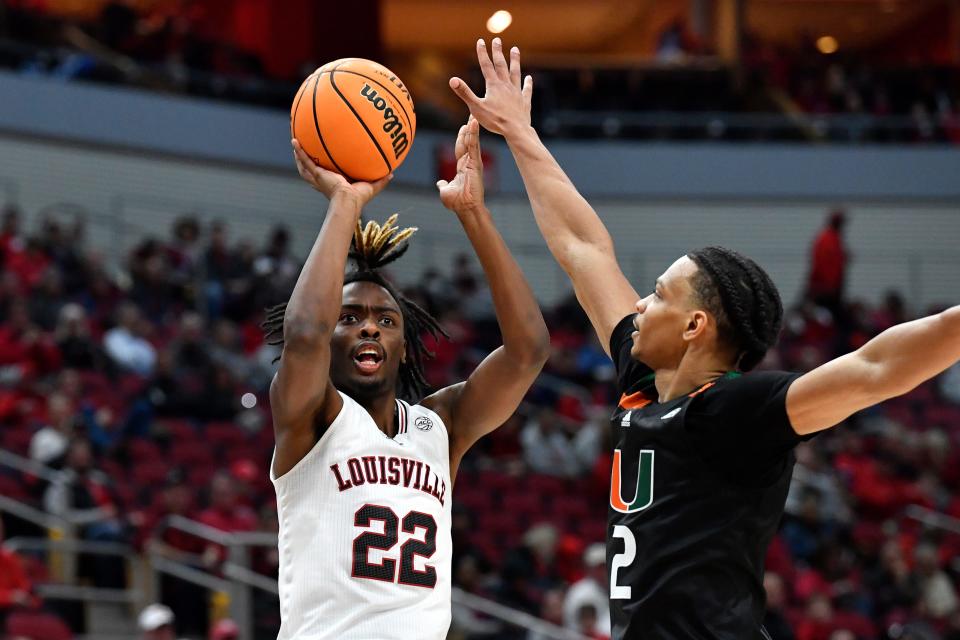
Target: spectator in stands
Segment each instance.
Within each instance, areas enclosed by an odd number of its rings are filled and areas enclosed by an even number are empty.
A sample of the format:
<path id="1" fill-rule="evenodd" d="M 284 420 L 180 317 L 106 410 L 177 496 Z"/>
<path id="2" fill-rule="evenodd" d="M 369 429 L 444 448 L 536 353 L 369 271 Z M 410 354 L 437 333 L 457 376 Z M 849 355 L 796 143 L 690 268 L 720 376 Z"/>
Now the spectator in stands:
<path id="1" fill-rule="evenodd" d="M 607 432 L 608 412 L 604 407 L 597 406 L 589 409 L 589 415 L 580 420 L 571 440 L 571 445 L 575 453 L 578 465 L 577 476 L 581 476 L 593 469 L 599 457 L 608 455 L 608 451 L 603 448 L 608 436 Z"/>
<path id="2" fill-rule="evenodd" d="M 469 606 L 465 606 L 454 599 L 452 606 L 453 625 L 471 640 L 479 640 L 483 638 L 497 638 L 502 630 L 502 626 L 499 621 L 485 616 Z M 488 585 L 480 569 L 480 563 L 474 555 L 466 554 L 461 554 L 454 564 L 455 570 L 454 583 L 461 589 L 467 593 L 482 597 L 489 598 Z"/>
<path id="3" fill-rule="evenodd" d="M 72 402 L 69 397 L 61 392 L 52 393 L 47 401 L 47 417 L 45 426 L 36 431 L 30 442 L 29 454 L 31 459 L 45 465 L 59 468 L 62 464 L 70 442 L 73 437 L 76 424 L 76 412 Z"/>
<path id="4" fill-rule="evenodd" d="M 767 603 L 767 610 L 763 625 L 775 640 L 794 640 L 794 635 L 788 618 L 787 603 L 787 591 L 783 579 L 779 574 L 767 571 L 764 576 L 763 585 L 766 593 Z"/>
<path id="5" fill-rule="evenodd" d="M 44 331 L 51 331 L 55 328 L 61 309 L 65 303 L 62 274 L 57 265 L 51 264 L 44 271 L 39 282 L 30 294 L 29 302 L 30 318 Z"/>
<path id="6" fill-rule="evenodd" d="M 562 626 L 563 620 L 562 606 L 563 602 L 563 593 L 561 589 L 549 589 L 543 596 L 542 603 L 537 616 L 548 622 L 557 626 Z M 527 640 L 550 640 L 553 636 L 548 634 L 532 631 L 527 636 Z"/>
<path id="7" fill-rule="evenodd" d="M 146 330 L 144 325 L 146 321 L 142 316 L 139 309 L 135 304 L 128 302 L 120 305 L 117 311 L 117 325 L 104 334 L 104 345 L 107 353 L 118 366 L 143 376 L 149 376 L 153 371 L 157 358 L 157 353 L 153 346 L 145 337 Z"/>
<path id="8" fill-rule="evenodd" d="M 569 477 L 578 475 L 580 467 L 573 445 L 560 425 L 561 419 L 551 407 L 544 407 L 526 423 L 521 433 L 521 442 L 523 447 L 525 460 L 530 470 L 537 473 Z"/>
<path id="9" fill-rule="evenodd" d="M 218 319 L 223 312 L 226 302 L 228 281 L 235 276 L 237 266 L 237 259 L 233 252 L 229 249 L 226 223 L 222 220 L 216 220 L 211 223 L 209 242 L 203 254 L 204 281 L 204 291 L 207 313 L 211 319 Z"/>
<path id="10" fill-rule="evenodd" d="M 24 299 L 18 298 L 9 303 L 6 317 L 0 327 L 0 367 L 8 365 L 7 378 L 14 380 L 29 379 L 56 371 L 61 366 L 61 357 L 53 340 L 33 323 L 29 316 L 28 306 Z"/>
<path id="11" fill-rule="evenodd" d="M 239 640 L 240 636 L 240 630 L 238 625 L 232 619 L 223 619 L 214 624 L 210 632 L 209 640 Z"/>
<path id="12" fill-rule="evenodd" d="M 174 364 L 178 377 L 204 377 L 209 376 L 212 364 L 209 352 L 204 320 L 198 313 L 190 311 L 183 314 L 180 318 L 178 335 L 170 346 L 174 356 Z"/>
<path id="13" fill-rule="evenodd" d="M 168 607 L 159 603 L 154 603 L 142 610 L 137 620 L 139 629 L 142 631 L 141 640 L 175 640 L 175 617 L 173 611 Z"/>
<path id="14" fill-rule="evenodd" d="M 236 489 L 236 484 L 227 470 L 221 470 L 216 473 L 211 481 L 209 507 L 199 514 L 197 520 L 206 525 L 228 532 L 240 532 L 257 530 L 257 514 L 251 509 L 241 504 Z"/>
<path id="15" fill-rule="evenodd" d="M 53 335 L 62 358 L 63 366 L 81 370 L 94 370 L 102 372 L 109 372 L 112 368 L 112 363 L 106 356 L 103 350 L 92 337 L 86 311 L 81 305 L 74 303 L 67 303 L 60 310 L 58 321 Z"/>
<path id="16" fill-rule="evenodd" d="M 84 287 L 87 281 L 87 269 L 84 245 L 86 224 L 85 214 L 81 211 L 69 211 L 67 219 L 57 219 L 50 212 L 41 222 L 41 242 L 45 251 L 57 268 L 62 279 L 63 291 L 67 297 L 74 295 Z"/>
<path id="17" fill-rule="evenodd" d="M 607 586 L 606 561 L 606 546 L 602 543 L 595 543 L 587 547 L 583 555 L 583 564 L 586 572 L 583 578 L 570 586 L 565 596 L 563 604 L 563 623 L 566 628 L 576 630 L 584 630 L 581 619 L 583 607 L 591 607 L 597 624 L 589 627 L 590 631 L 610 635 L 609 595 Z"/>
<path id="18" fill-rule="evenodd" d="M 940 567 L 937 555 L 937 548 L 932 544 L 925 542 L 917 545 L 914 551 L 915 567 L 915 572 L 920 590 L 921 603 L 925 613 L 940 622 L 956 613 L 960 604 L 956 589 L 947 575 Z"/>
<path id="19" fill-rule="evenodd" d="M 259 283 L 257 295 L 257 302 L 261 308 L 266 308 L 280 301 L 286 300 L 295 283 L 300 268 L 299 264 L 290 252 L 290 238 L 289 229 L 279 224 L 272 231 L 267 245 L 262 253 L 258 256 L 253 264 L 253 273 L 258 279 Z"/>
<path id="20" fill-rule="evenodd" d="M 2 544 L 5 538 L 2 518 L 0 518 L 0 629 L 4 629 L 4 621 L 8 612 L 17 607 L 35 607 L 39 602 L 36 597 L 32 595 L 32 585 L 18 554 Z"/>
<path id="21" fill-rule="evenodd" d="M 126 539 L 125 524 L 118 518 L 119 510 L 106 474 L 94 468 L 94 461 L 91 445 L 87 440 L 76 438 L 69 445 L 61 478 L 49 486 L 44 495 L 44 506 L 48 512 L 79 527 L 81 539 L 98 542 L 121 542 Z M 99 554 L 83 555 L 80 562 L 80 574 L 92 578 L 96 586 L 115 588 L 124 588 L 126 580 L 123 558 Z"/>
<path id="22" fill-rule="evenodd" d="M 220 319 L 214 324 L 212 334 L 212 344 L 209 349 L 209 356 L 212 363 L 222 366 L 233 372 L 236 378 L 240 380 L 247 380 L 252 373 L 252 362 L 243 351 L 236 325 L 228 319 Z"/>
<path id="23" fill-rule="evenodd" d="M 682 61 L 690 48 L 690 38 L 683 20 L 677 19 L 665 27 L 659 34 L 656 49 L 656 53 L 657 59 L 661 62 L 672 63 L 677 63 Z"/>
<path id="24" fill-rule="evenodd" d="M 216 549 L 211 549 L 207 556 L 203 555 L 208 546 L 206 541 L 174 526 L 168 526 L 170 516 L 179 516 L 192 520 L 196 519 L 194 490 L 181 469 L 175 468 L 168 473 L 159 494 L 146 511 L 137 516 L 141 524 L 137 546 L 171 559 L 202 570 L 208 570 L 216 561 Z M 162 601 L 172 609 L 178 618 L 181 632 L 196 636 L 206 632 L 208 615 L 208 592 L 202 587 L 174 576 L 165 574 L 160 577 L 160 593 Z"/>
<path id="25" fill-rule="evenodd" d="M 539 609 L 545 593 L 561 584 L 557 571 L 555 560 L 559 538 L 557 530 L 552 524 L 542 523 L 530 528 L 524 535 L 522 545 L 507 554 L 502 569 L 500 589 L 498 599 L 506 604 L 531 613 L 536 613 Z M 557 624 L 562 625 L 562 594 L 557 605 Z"/>
<path id="26" fill-rule="evenodd" d="M 0 254 L 3 258 L 5 264 L 8 252 L 15 250 L 17 246 L 22 246 L 24 241 L 20 231 L 21 212 L 19 208 L 11 203 L 4 206 L 0 226 Z"/>
<path id="27" fill-rule="evenodd" d="M 818 520 L 849 523 L 851 519 L 847 498 L 835 471 L 826 464 L 820 451 L 808 443 L 802 443 L 796 449 L 797 463 L 795 467 L 784 511 L 794 516 L 800 516 L 803 498 L 809 489 L 815 490 L 818 494 L 819 511 Z"/>
<path id="28" fill-rule="evenodd" d="M 836 208 L 829 214 L 826 225 L 815 238 L 811 252 L 811 265 L 808 279 L 807 292 L 809 298 L 819 305 L 831 311 L 836 322 L 841 320 L 844 287 L 849 259 L 849 254 L 845 245 L 843 234 L 846 223 L 846 214 L 842 209 Z"/>
<path id="29" fill-rule="evenodd" d="M 898 541 L 893 538 L 883 543 L 878 565 L 869 569 L 865 581 L 873 600 L 873 614 L 875 619 L 884 620 L 890 613 L 898 611 L 902 612 L 912 608 L 920 596 L 920 585 L 917 576 L 912 574 L 904 557 L 903 551 Z"/>
<path id="30" fill-rule="evenodd" d="M 200 226 L 195 216 L 183 216 L 175 221 L 172 231 L 172 237 L 166 249 L 167 261 L 170 267 L 169 278 L 179 300 L 184 303 L 190 303 L 193 299 L 202 258 L 203 250 L 199 243 L 200 233 Z"/>

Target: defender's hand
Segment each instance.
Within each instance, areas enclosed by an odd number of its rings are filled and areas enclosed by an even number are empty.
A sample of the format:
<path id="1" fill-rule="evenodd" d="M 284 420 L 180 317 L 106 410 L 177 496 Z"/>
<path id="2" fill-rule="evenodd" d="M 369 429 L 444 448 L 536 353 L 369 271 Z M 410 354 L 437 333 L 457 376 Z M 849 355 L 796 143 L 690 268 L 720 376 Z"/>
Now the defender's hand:
<path id="1" fill-rule="evenodd" d="M 455 152 L 457 159 L 457 174 L 452 181 L 439 180 L 437 184 L 441 200 L 444 206 L 454 212 L 461 213 L 480 208 L 484 203 L 483 168 L 479 143 L 479 122 L 471 115 L 467 123 L 460 128 L 455 147 Z"/>
<path id="2" fill-rule="evenodd" d="M 324 194 L 327 198 L 332 200 L 335 196 L 346 197 L 354 201 L 361 209 L 389 183 L 393 176 L 391 174 L 373 183 L 361 181 L 350 183 L 341 175 L 318 166 L 306 153 L 297 140 L 293 138 L 294 155 L 298 170 L 302 178 L 318 191 Z"/>
<path id="3" fill-rule="evenodd" d="M 494 133 L 507 136 L 510 131 L 530 126 L 530 115 L 532 91 L 532 76 L 527 76 L 521 87 L 520 53 L 517 47 L 511 48 L 509 68 L 503 53 L 500 38 L 494 38 L 492 45 L 492 58 L 488 55 L 485 43 L 481 38 L 477 43 L 477 56 L 485 82 L 485 94 L 483 98 L 478 98 L 462 79 L 455 77 L 450 79 L 450 87 L 465 103 L 483 127 Z"/>

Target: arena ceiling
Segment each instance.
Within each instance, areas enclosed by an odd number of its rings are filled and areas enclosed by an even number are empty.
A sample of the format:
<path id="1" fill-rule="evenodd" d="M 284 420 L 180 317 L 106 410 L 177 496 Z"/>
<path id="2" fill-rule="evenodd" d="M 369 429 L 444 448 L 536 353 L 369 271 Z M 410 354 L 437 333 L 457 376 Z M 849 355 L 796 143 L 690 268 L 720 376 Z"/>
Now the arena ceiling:
<path id="1" fill-rule="evenodd" d="M 385 49 L 395 53 L 429 50 L 454 54 L 471 50 L 476 37 L 491 37 L 484 26 L 488 18 L 496 10 L 507 9 L 513 16 L 513 24 L 501 35 L 536 56 L 545 58 L 587 55 L 594 57 L 631 58 L 650 56 L 655 49 L 658 36 L 667 25 L 680 18 L 691 24 L 691 8 L 695 3 L 685 0 L 513 0 L 490 1 L 486 0 L 382 0 L 382 30 Z M 798 42 L 805 35 L 833 35 L 844 49 L 872 47 L 909 27 L 935 10 L 947 8 L 953 0 L 745 0 L 745 21 L 748 29 L 764 40 L 789 46 Z M 722 6 L 727 0 L 705 1 L 706 6 Z"/>

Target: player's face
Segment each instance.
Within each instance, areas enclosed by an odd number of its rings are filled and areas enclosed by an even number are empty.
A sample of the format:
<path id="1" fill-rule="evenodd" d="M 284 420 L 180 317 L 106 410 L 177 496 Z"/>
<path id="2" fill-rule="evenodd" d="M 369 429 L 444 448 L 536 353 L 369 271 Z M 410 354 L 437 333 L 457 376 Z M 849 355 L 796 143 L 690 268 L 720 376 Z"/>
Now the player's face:
<path id="1" fill-rule="evenodd" d="M 637 302 L 637 314 L 634 320 L 635 331 L 632 335 L 633 341 L 631 356 L 655 370 L 673 368 L 679 363 L 686 348 L 683 334 L 689 322 L 694 298 L 690 278 L 697 270 L 696 264 L 684 255 L 675 262 L 657 279 L 653 292 Z"/>
<path id="2" fill-rule="evenodd" d="M 361 397 L 384 393 L 395 389 L 400 364 L 404 357 L 403 319 L 398 304 L 385 289 L 376 284 L 368 282 L 355 282 L 344 286 L 341 311 L 331 342 L 331 379 L 335 387 L 345 392 Z"/>

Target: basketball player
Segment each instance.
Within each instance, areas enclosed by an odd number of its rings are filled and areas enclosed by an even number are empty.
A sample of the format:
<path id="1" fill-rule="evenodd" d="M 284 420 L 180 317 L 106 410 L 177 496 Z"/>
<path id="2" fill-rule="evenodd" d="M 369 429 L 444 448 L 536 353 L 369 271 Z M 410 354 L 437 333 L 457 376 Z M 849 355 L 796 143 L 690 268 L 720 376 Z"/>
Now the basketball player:
<path id="1" fill-rule="evenodd" d="M 617 265 L 612 239 L 599 218 L 540 141 L 530 122 L 531 79 L 520 82 L 519 51 L 513 48 L 508 65 L 499 39 L 494 39 L 490 58 L 482 40 L 476 48 L 486 85 L 485 98 L 478 98 L 460 78 L 449 83 L 484 127 L 504 136 L 521 172 L 537 222 L 551 252 L 570 277 L 579 300 L 616 366 L 622 396 L 612 417 L 613 465 L 609 511 L 607 557 L 614 639 L 708 639 L 741 640 L 769 638 L 762 625 L 766 600 L 762 584 L 764 554 L 781 518 L 793 465 L 793 447 L 802 439 L 837 424 L 855 412 L 908 391 L 960 360 L 960 307 L 891 328 L 857 350 L 803 375 L 781 372 L 751 372 L 777 340 L 783 315 L 780 297 L 769 277 L 755 262 L 731 250 L 713 247 L 692 251 L 669 266 L 646 297 L 640 298 Z"/>
<path id="2" fill-rule="evenodd" d="M 352 182 L 315 165 L 294 140 L 296 162 L 301 176 L 330 200 L 327 215 L 287 305 L 270 311 L 265 327 L 274 342 L 283 345 L 279 368 L 270 390 L 276 445 L 270 474 L 278 496 L 281 623 L 279 638 L 445 639 L 451 617 L 451 493 L 460 459 L 475 441 L 508 420 L 548 358 L 549 337 L 536 300 L 485 209 L 477 123 L 472 120 L 460 130 L 456 146 L 458 171 L 454 181 L 437 183 L 442 203 L 457 214 L 487 277 L 504 342 L 464 381 L 422 398 L 426 385 L 421 368 L 424 334 L 443 331 L 433 319 L 388 282 L 379 269 L 402 254 L 413 229 L 397 230 L 394 216 L 382 227 L 373 222 L 360 229 L 361 209 L 388 184 L 389 177 L 374 183 Z M 344 276 L 350 242 L 357 268 Z"/>

